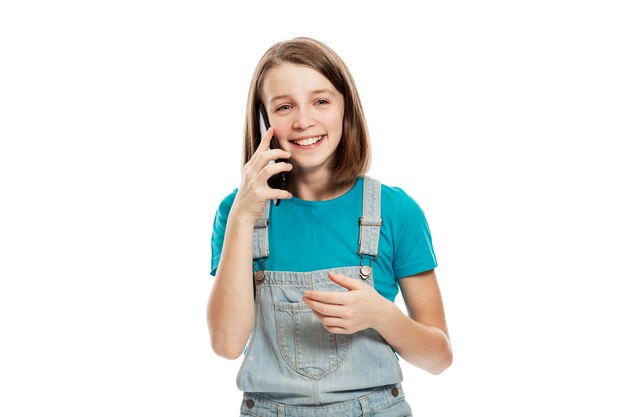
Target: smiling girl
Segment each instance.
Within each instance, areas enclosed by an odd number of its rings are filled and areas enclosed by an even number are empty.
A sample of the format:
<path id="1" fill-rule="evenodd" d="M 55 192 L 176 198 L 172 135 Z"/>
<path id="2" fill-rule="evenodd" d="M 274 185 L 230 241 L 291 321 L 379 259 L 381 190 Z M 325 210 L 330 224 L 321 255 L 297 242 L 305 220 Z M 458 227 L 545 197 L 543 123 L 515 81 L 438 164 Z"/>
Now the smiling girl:
<path id="1" fill-rule="evenodd" d="M 308 38 L 297 38 L 273 45 L 258 62 L 249 91 L 244 138 L 242 178 L 239 188 L 224 198 L 215 215 L 212 243 L 212 275 L 216 276 L 207 308 L 207 319 L 213 350 L 221 356 L 235 360 L 246 350 L 236 384 L 244 392 L 240 416 L 379 416 L 411 416 L 411 411 L 401 386 L 402 374 L 396 354 L 412 364 L 435 375 L 444 371 L 453 360 L 441 297 L 434 269 L 437 265 L 428 225 L 419 204 L 399 187 L 387 186 L 366 175 L 371 161 L 369 137 L 358 93 L 349 71 L 337 54 L 321 42 Z M 258 114 L 265 109 L 271 128 L 261 138 Z M 268 181 L 275 175 L 285 175 L 285 189 L 270 188 Z M 408 310 L 408 317 L 393 302 L 400 289 Z M 271 204 L 272 199 L 284 200 L 280 205 Z M 269 147 L 273 137 L 277 149 Z"/>

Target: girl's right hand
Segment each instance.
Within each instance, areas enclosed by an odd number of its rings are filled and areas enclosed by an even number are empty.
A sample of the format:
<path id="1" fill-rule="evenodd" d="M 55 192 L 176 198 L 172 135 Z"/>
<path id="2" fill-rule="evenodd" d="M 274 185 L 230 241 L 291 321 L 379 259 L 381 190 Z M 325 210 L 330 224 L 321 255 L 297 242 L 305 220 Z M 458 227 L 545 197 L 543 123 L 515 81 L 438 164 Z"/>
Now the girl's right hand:
<path id="1" fill-rule="evenodd" d="M 285 190 L 269 188 L 268 181 L 272 176 L 284 171 L 289 171 L 293 168 L 292 164 L 286 162 L 274 163 L 275 159 L 288 159 L 292 154 L 282 149 L 269 149 L 274 130 L 270 127 L 262 139 L 259 146 L 251 158 L 244 166 L 242 172 L 242 181 L 230 212 L 245 221 L 256 222 L 262 215 L 266 202 L 271 199 L 290 199 L 293 195 Z"/>

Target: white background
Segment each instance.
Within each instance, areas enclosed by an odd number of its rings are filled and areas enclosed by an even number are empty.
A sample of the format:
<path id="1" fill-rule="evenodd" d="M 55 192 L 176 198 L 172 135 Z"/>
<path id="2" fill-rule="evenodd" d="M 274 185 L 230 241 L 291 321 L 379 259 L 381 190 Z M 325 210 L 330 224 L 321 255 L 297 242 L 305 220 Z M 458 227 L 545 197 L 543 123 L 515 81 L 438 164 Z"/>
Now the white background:
<path id="1" fill-rule="evenodd" d="M 447 1 L 416 3 L 409 9 L 400 2 L 230 2 L 228 7 L 198 1 L 5 1 L 0 7 L 0 414 L 4 416 L 58 415 L 71 416 L 236 416 L 241 396 L 234 383 L 240 360 L 228 361 L 212 354 L 204 313 L 213 278 L 209 276 L 211 227 L 218 203 L 239 184 L 243 120 L 248 86 L 256 62 L 272 43 L 297 36 L 311 36 L 328 44 L 346 61 L 357 83 L 371 132 L 374 158 L 370 175 L 389 185 L 402 187 L 422 206 L 429 221 L 440 266 L 437 270 L 455 356 L 453 366 L 437 377 L 402 362 L 409 401 L 416 416 L 624 415 L 625 338 L 624 334 L 625 166 L 626 112 L 626 14 L 618 1 Z"/>

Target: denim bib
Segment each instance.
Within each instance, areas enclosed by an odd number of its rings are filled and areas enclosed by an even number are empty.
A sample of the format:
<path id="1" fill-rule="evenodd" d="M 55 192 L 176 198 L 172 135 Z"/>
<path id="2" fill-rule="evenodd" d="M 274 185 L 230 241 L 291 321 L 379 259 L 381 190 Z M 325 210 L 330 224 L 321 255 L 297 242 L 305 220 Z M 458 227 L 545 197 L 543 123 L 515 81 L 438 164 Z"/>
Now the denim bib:
<path id="1" fill-rule="evenodd" d="M 374 329 L 367 329 L 348 335 L 330 333 L 325 329 L 302 299 L 305 290 L 330 291 L 348 291 L 328 278 L 328 270 L 357 279 L 373 287 L 375 274 L 374 262 L 378 255 L 379 234 L 382 223 L 380 207 L 381 184 L 376 180 L 364 175 L 362 216 L 354 221 L 359 223 L 359 242 L 354 244 L 361 259 L 360 264 L 307 272 L 275 271 L 265 269 L 265 259 L 270 256 L 268 233 L 270 201 L 266 203 L 262 217 L 256 222 L 253 237 L 253 277 L 255 284 L 255 312 L 254 325 L 247 353 L 237 376 L 237 385 L 240 390 L 272 403 L 289 406 L 315 406 L 355 401 L 373 393 L 381 392 L 381 387 L 390 386 L 390 401 L 403 399 L 405 395 L 398 395 L 402 373 L 399 363 L 392 349 Z"/>

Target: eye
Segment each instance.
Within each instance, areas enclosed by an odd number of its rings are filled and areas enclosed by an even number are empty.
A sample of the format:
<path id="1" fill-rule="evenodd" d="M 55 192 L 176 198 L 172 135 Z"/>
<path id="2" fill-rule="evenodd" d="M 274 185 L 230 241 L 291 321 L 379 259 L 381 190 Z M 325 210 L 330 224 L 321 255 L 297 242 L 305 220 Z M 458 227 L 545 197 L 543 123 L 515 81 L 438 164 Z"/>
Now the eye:
<path id="1" fill-rule="evenodd" d="M 283 105 L 277 108 L 276 111 L 281 111 L 288 110 L 291 106 L 286 104 L 284 105 Z"/>
<path id="2" fill-rule="evenodd" d="M 323 99 L 317 99 L 315 102 L 316 104 L 321 105 L 328 104 L 329 102 L 327 100 Z"/>

